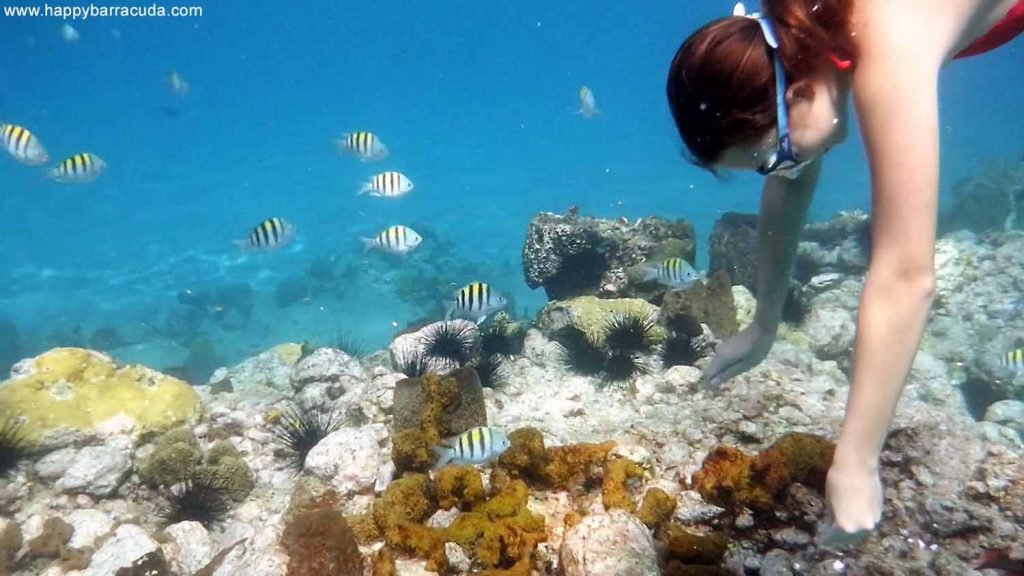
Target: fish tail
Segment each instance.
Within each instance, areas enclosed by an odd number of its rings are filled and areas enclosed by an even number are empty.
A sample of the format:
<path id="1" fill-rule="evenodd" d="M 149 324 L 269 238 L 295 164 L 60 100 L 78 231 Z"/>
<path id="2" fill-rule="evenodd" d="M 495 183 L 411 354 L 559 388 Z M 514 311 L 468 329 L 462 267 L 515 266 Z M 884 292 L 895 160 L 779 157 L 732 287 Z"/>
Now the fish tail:
<path id="1" fill-rule="evenodd" d="M 373 188 L 371 182 L 360 182 L 360 188 L 358 192 L 357 191 L 357 196 L 370 192 Z"/>
<path id="2" fill-rule="evenodd" d="M 648 281 L 653 280 L 658 278 L 658 269 L 655 267 L 646 267 L 641 270 L 644 272 L 643 281 Z"/>
<path id="3" fill-rule="evenodd" d="M 455 310 L 455 306 L 453 302 L 449 302 L 446 304 L 445 319 L 446 321 L 451 320 Z"/>
<path id="4" fill-rule="evenodd" d="M 454 457 L 455 451 L 451 448 L 440 446 L 436 446 L 432 448 L 434 452 L 438 457 L 438 459 L 432 467 L 432 470 L 437 470 L 448 464 L 452 459 Z"/>
<path id="5" fill-rule="evenodd" d="M 369 251 L 375 247 L 376 240 L 373 238 L 360 237 L 360 241 L 364 244 L 364 253 Z"/>

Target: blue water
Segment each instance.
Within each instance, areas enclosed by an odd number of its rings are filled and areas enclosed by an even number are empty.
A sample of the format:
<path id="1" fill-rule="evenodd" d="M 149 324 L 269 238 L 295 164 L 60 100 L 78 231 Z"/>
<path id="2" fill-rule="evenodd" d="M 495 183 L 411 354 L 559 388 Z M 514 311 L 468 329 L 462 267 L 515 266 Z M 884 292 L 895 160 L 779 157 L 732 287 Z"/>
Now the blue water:
<path id="1" fill-rule="evenodd" d="M 0 318 L 16 324 L 22 357 L 54 345 L 79 343 L 100 327 L 113 327 L 136 349 L 123 351 L 124 359 L 174 367 L 190 344 L 206 338 L 222 362 L 232 362 L 275 343 L 308 339 L 327 344 L 342 329 L 375 349 L 434 303 L 401 301 L 392 290 L 398 274 L 441 274 L 457 284 L 483 279 L 514 298 L 518 313 L 543 306 L 543 292 L 530 292 L 521 276 L 519 256 L 527 222 L 539 210 L 562 212 L 573 203 L 589 215 L 685 218 L 696 224 L 701 252 L 715 219 L 724 211 L 757 211 L 760 178 L 739 174 L 722 181 L 686 163 L 663 96 L 667 65 L 683 37 L 707 20 L 730 12 L 726 2 L 502 3 L 372 1 L 265 3 L 224 0 L 202 3 L 203 16 L 194 18 L 106 18 L 72 22 L 82 39 L 71 45 L 60 38 L 60 19 L 1 18 L 0 26 L 0 121 L 27 126 L 41 138 L 55 160 L 87 149 L 104 157 L 110 168 L 93 184 L 74 186 L 48 182 L 38 170 L 1 157 Z M 1018 157 L 1024 147 L 1024 122 L 1020 122 L 1022 40 L 997 52 L 951 65 L 942 78 L 942 194 L 946 201 L 953 184 L 995 156 Z M 846 145 L 831 153 L 811 215 L 814 220 L 869 206 L 868 174 L 855 128 Z M 230 328 L 207 317 L 183 332 L 168 327 L 185 309 L 176 296 L 180 290 L 212 290 L 236 282 L 248 282 L 254 293 L 252 316 Z M 396 222 L 408 225 L 451 243 L 405 261 L 364 255 L 358 240 Z M 272 216 L 286 217 L 299 229 L 295 243 L 275 253 L 243 255 L 231 244 L 257 222 Z M 342 274 L 305 300 L 281 308 L 273 299 L 277 283 L 331 257 Z M 373 130 L 392 149 L 388 160 L 370 164 L 336 154 L 332 140 L 351 130 Z M 418 185 L 414 193 L 396 202 L 355 195 L 359 182 L 384 169 L 402 170 Z M 594 90 L 601 113 L 588 121 L 575 114 L 578 88 L 585 84 Z M 175 96 L 163 78 L 175 69 L 192 85 L 186 97 Z"/>

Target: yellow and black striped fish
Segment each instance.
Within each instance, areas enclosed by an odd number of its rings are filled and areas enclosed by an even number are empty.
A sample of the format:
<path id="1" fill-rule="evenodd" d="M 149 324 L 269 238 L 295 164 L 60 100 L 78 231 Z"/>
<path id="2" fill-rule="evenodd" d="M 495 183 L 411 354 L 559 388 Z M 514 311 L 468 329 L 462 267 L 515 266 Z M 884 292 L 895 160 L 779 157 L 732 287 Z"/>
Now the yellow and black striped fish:
<path id="1" fill-rule="evenodd" d="M 32 165 L 39 165 L 49 161 L 49 155 L 37 137 L 28 130 L 20 126 L 8 124 L 0 124 L 0 130 L 4 147 L 10 155 L 23 164 Z"/>
<path id="2" fill-rule="evenodd" d="M 387 147 L 374 133 L 363 131 L 358 131 L 345 134 L 342 139 L 335 141 L 341 152 L 355 156 L 364 162 L 381 160 L 387 156 L 389 152 Z"/>
<path id="3" fill-rule="evenodd" d="M 380 249 L 386 252 L 397 254 L 404 254 L 410 252 L 420 245 L 422 238 L 416 231 L 408 227 L 401 225 L 394 225 L 380 232 L 373 238 L 361 238 L 366 250 L 375 249 Z"/>
<path id="4" fill-rule="evenodd" d="M 387 171 L 375 175 L 368 181 L 364 183 L 358 194 L 368 193 L 372 196 L 391 198 L 397 198 L 405 195 L 414 189 L 414 185 L 412 181 L 401 172 L 393 171 Z"/>
<path id="5" fill-rule="evenodd" d="M 56 181 L 64 183 L 84 183 L 93 181 L 105 171 L 106 163 L 98 156 L 92 153 L 84 152 L 67 158 L 50 171 L 49 176 Z"/>
<path id="6" fill-rule="evenodd" d="M 499 456 L 509 448 L 510 442 L 503 431 L 488 427 L 474 427 L 457 436 L 446 439 L 443 446 L 433 448 L 439 459 L 434 465 L 435 470 L 440 468 L 450 463 L 458 465 L 469 464 L 483 464 Z"/>
<path id="7" fill-rule="evenodd" d="M 246 240 L 239 241 L 235 243 L 244 248 L 256 250 L 272 250 L 283 246 L 293 237 L 295 230 L 290 223 L 282 218 L 274 217 L 262 222 L 253 228 Z"/>
<path id="8" fill-rule="evenodd" d="M 676 288 L 687 288 L 701 277 L 693 266 L 683 258 L 673 257 L 656 264 L 648 264 L 643 268 L 644 276 L 643 281 L 656 280 L 662 284 Z"/>
<path id="9" fill-rule="evenodd" d="M 447 304 L 446 318 L 458 317 L 474 320 L 478 324 L 484 321 L 488 315 L 503 309 L 508 304 L 505 297 L 491 288 L 488 284 L 481 282 L 473 282 L 456 292 L 452 301 Z"/>
<path id="10" fill-rule="evenodd" d="M 1016 372 L 1024 371 L 1024 348 L 1018 348 L 1005 353 L 1000 357 L 999 362 L 1000 366 L 1006 369 Z"/>

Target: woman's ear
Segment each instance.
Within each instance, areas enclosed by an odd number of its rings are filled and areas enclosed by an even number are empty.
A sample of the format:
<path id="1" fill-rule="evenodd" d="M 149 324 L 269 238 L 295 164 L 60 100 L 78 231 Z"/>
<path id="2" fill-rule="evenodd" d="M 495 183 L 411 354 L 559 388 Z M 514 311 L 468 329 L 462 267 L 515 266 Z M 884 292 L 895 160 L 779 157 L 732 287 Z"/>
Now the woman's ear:
<path id="1" fill-rule="evenodd" d="M 792 83 L 788 86 L 785 96 L 787 106 L 792 107 L 803 103 L 812 104 L 815 97 L 815 88 L 814 83 L 809 80 L 801 80 Z"/>

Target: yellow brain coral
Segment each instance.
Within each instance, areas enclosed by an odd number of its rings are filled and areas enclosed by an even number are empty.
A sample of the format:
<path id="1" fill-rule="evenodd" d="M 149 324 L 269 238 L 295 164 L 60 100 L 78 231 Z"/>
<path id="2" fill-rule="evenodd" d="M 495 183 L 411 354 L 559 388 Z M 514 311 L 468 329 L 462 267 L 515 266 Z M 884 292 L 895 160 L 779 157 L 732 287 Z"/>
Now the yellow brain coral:
<path id="1" fill-rule="evenodd" d="M 133 434 L 138 435 L 193 423 L 199 418 L 201 407 L 197 394 L 187 383 L 138 365 L 119 367 L 106 355 L 78 348 L 56 348 L 22 364 L 14 377 L 0 384 L 0 418 L 14 416 L 24 419 L 23 433 L 32 445 L 46 444 L 48 437 L 68 432 L 90 432 L 98 425 L 122 414 L 134 423 Z"/>

